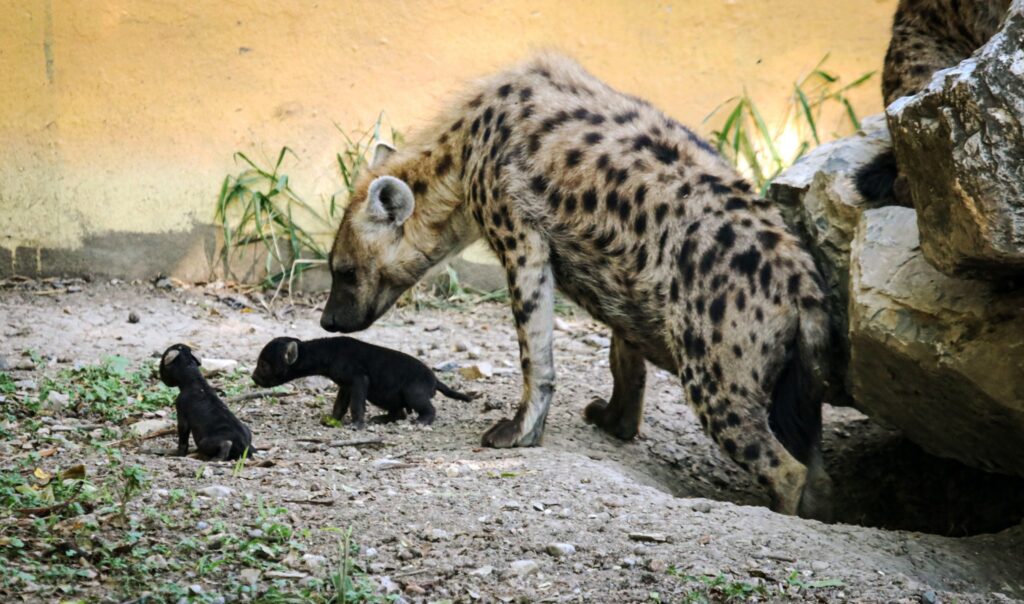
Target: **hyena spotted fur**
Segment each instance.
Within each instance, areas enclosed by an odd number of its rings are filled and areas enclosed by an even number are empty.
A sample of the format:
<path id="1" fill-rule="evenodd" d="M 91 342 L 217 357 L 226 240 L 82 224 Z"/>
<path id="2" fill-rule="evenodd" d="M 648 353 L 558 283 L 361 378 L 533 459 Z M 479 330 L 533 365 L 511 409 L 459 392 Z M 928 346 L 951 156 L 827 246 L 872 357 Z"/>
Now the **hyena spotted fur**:
<path id="1" fill-rule="evenodd" d="M 641 426 L 646 360 L 680 376 L 687 398 L 707 433 L 730 457 L 768 489 L 775 511 L 827 518 L 831 483 L 820 462 L 820 432 L 828 327 L 822 281 L 811 258 L 771 204 L 757 197 L 749 184 L 702 139 L 643 100 L 613 90 L 566 57 L 545 53 L 475 85 L 467 96 L 397 151 L 381 150 L 359 184 L 339 228 L 329 261 L 334 283 L 320 323 L 326 330 L 348 332 L 365 329 L 431 268 L 483 236 L 506 269 L 522 362 L 523 394 L 515 417 L 498 422 L 483 435 L 483 445 L 497 447 L 539 445 L 556 383 L 552 352 L 553 300 L 556 287 L 612 329 L 611 363 L 614 385 L 609 401 L 596 399 L 585 408 L 586 419 L 621 439 L 635 438 Z"/>
<path id="2" fill-rule="evenodd" d="M 900 0 L 893 20 L 892 35 L 883 65 L 882 90 L 886 106 L 901 97 L 918 93 L 926 87 L 936 71 L 956 65 L 971 55 L 997 32 L 1008 10 L 1011 0 Z M 890 150 L 880 154 L 860 171 L 857 177 L 857 185 L 860 192 L 866 199 L 877 200 L 894 195 L 902 205 L 912 205 L 906 185 L 897 180 L 898 172 L 894 154 Z"/>

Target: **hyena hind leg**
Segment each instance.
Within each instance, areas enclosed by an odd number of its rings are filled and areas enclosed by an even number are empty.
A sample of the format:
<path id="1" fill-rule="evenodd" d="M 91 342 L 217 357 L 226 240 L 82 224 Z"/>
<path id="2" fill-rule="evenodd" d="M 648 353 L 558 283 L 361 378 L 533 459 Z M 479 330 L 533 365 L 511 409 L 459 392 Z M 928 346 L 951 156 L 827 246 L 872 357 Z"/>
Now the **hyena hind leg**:
<path id="1" fill-rule="evenodd" d="M 613 334 L 610 353 L 610 362 L 613 379 L 613 391 L 609 402 L 596 397 L 584 410 L 584 417 L 587 422 L 596 425 L 604 431 L 620 439 L 629 440 L 637 436 L 642 422 L 646 371 L 645 360 L 642 354 L 626 343 L 620 335 Z"/>

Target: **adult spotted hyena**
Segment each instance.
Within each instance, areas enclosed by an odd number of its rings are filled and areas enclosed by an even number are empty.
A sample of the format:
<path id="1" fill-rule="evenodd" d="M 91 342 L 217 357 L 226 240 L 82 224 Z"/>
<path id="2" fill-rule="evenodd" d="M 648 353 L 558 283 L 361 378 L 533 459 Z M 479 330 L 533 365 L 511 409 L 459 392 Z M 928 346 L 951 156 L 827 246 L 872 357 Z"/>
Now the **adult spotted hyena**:
<path id="1" fill-rule="evenodd" d="M 641 424 L 646 360 L 678 375 L 707 434 L 771 493 L 773 510 L 826 517 L 830 486 L 819 451 L 827 320 L 822 282 L 809 254 L 786 228 L 776 208 L 751 193 L 751 188 L 705 141 L 646 102 L 611 89 L 568 58 L 545 53 L 472 86 L 468 94 L 397 152 L 379 146 L 370 171 L 362 179 L 341 222 L 329 261 L 334 283 L 320 323 L 329 331 L 352 332 L 366 328 L 431 268 L 483 236 L 505 267 L 521 352 L 524 389 L 515 418 L 500 421 L 483 435 L 484 446 L 503 447 L 539 445 L 555 384 L 552 354 L 553 295 L 556 287 L 612 329 L 611 366 L 615 385 L 609 401 L 595 400 L 585 410 L 586 419 L 622 439 L 634 438 Z"/>

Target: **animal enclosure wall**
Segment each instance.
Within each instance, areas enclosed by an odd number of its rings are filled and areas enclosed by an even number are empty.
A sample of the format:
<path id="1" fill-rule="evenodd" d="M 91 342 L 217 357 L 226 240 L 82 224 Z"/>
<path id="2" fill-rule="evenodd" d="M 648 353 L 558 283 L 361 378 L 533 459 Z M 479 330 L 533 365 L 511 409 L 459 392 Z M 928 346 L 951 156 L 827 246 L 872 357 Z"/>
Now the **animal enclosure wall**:
<path id="1" fill-rule="evenodd" d="M 298 192 L 308 200 L 327 198 L 339 188 L 335 155 L 343 143 L 337 127 L 347 132 L 368 128 L 382 109 L 396 130 L 408 132 L 423 124 L 466 79 L 483 75 L 538 48 L 557 48 L 576 56 L 587 68 L 616 87 L 648 99 L 705 134 L 712 125 L 700 123 L 715 106 L 746 88 L 769 114 L 783 103 L 794 81 L 830 52 L 829 68 L 850 78 L 880 67 L 896 0 L 809 2 L 805 0 L 701 0 L 658 2 L 569 0 L 313 2 L 266 3 L 255 0 L 175 3 L 145 0 L 74 3 L 17 0 L 0 3 L 0 141 L 0 274 L 41 275 L 82 272 L 146 278 L 160 271 L 187 279 L 208 278 L 214 268 L 215 229 L 211 226 L 218 189 L 225 174 L 239 170 L 231 155 L 238 150 L 271 163 L 281 146 L 292 146 L 297 156 L 289 169 Z M 851 98 L 860 115 L 882 109 L 877 84 L 857 89 Z"/>

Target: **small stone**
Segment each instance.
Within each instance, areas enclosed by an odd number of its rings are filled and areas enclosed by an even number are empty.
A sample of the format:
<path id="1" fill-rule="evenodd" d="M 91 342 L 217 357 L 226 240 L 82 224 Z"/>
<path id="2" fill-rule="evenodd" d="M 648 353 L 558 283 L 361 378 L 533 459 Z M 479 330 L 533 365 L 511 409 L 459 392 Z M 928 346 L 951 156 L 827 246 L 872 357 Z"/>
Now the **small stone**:
<path id="1" fill-rule="evenodd" d="M 198 490 L 197 492 L 201 495 L 214 499 L 227 498 L 233 494 L 233 489 L 220 485 L 212 485 Z"/>
<path id="2" fill-rule="evenodd" d="M 0 371 L 5 371 L 9 369 L 9 364 L 5 356 L 0 356 Z"/>
<path id="3" fill-rule="evenodd" d="M 243 583 L 249 585 L 255 584 L 259 579 L 261 574 L 260 570 L 251 568 L 247 568 L 240 571 L 239 576 Z"/>
<path id="4" fill-rule="evenodd" d="M 535 560 L 527 559 L 513 561 L 510 565 L 510 570 L 515 576 L 522 577 L 528 576 L 539 571 L 539 565 Z"/>
<path id="5" fill-rule="evenodd" d="M 47 409 L 55 413 L 59 413 L 63 411 L 66 406 L 70 401 L 70 395 L 56 391 L 50 391 L 47 396 L 46 405 Z"/>
<path id="6" fill-rule="evenodd" d="M 367 558 L 373 558 L 377 556 L 378 552 L 376 548 L 372 547 L 365 547 L 363 551 L 363 556 Z"/>
<path id="7" fill-rule="evenodd" d="M 929 590 L 922 593 L 920 597 L 920 601 L 924 604 L 938 604 L 938 600 L 936 595 L 934 591 Z"/>
<path id="8" fill-rule="evenodd" d="M 484 565 L 474 570 L 468 574 L 476 576 L 484 577 L 488 576 L 492 574 L 494 570 L 493 566 L 488 565 Z"/>
<path id="9" fill-rule="evenodd" d="M 459 369 L 458 372 L 464 379 L 473 380 L 480 380 L 492 377 L 494 374 L 493 366 L 487 362 L 479 362 Z"/>
<path id="10" fill-rule="evenodd" d="M 553 543 L 546 546 L 546 552 L 553 557 L 563 557 L 571 555 L 575 553 L 576 549 L 573 545 L 566 543 Z"/>
<path id="11" fill-rule="evenodd" d="M 553 321 L 555 330 L 563 332 L 573 332 L 573 326 L 567 322 L 559 317 L 556 316 Z"/>
<path id="12" fill-rule="evenodd" d="M 531 503 L 531 505 L 536 511 L 544 511 L 545 507 L 543 503 L 539 501 L 535 501 Z"/>
<path id="13" fill-rule="evenodd" d="M 307 553 L 302 556 L 302 563 L 308 570 L 316 570 L 326 565 L 328 559 L 324 556 L 316 555 Z"/>
<path id="14" fill-rule="evenodd" d="M 401 590 L 400 586 L 389 577 L 385 575 L 379 578 L 379 584 L 386 594 L 397 592 Z"/>
<path id="15" fill-rule="evenodd" d="M 639 562 L 636 557 L 626 557 L 621 560 L 621 565 L 626 568 L 632 568 L 637 566 Z"/>
<path id="16" fill-rule="evenodd" d="M 144 437 L 176 426 L 175 422 L 165 419 L 150 419 L 140 421 L 133 424 L 128 428 L 133 436 L 140 437 Z"/>
<path id="17" fill-rule="evenodd" d="M 203 593 L 203 587 L 197 584 L 193 584 L 189 586 L 189 591 L 195 594 L 199 594 Z"/>
<path id="18" fill-rule="evenodd" d="M 423 538 L 428 541 L 435 542 L 446 541 L 451 539 L 451 534 L 443 529 L 433 528 L 426 531 L 424 531 Z"/>
<path id="19" fill-rule="evenodd" d="M 229 359 L 204 358 L 201 362 L 201 368 L 207 376 L 213 376 L 232 371 L 237 368 L 239 364 L 237 360 Z"/>
<path id="20" fill-rule="evenodd" d="M 422 595 L 426 594 L 426 589 L 414 583 L 410 582 L 406 584 L 404 591 L 411 595 Z"/>
<path id="21" fill-rule="evenodd" d="M 131 311 L 128 316 L 128 323 L 132 324 L 136 324 L 140 321 L 140 317 L 139 316 L 136 312 L 132 311 Z"/>
<path id="22" fill-rule="evenodd" d="M 706 513 L 711 512 L 712 506 L 709 502 L 703 501 L 699 501 L 692 504 L 691 509 L 696 512 L 702 513 Z"/>
<path id="23" fill-rule="evenodd" d="M 440 372 L 449 372 L 454 371 L 460 367 L 461 363 L 455 360 L 448 360 L 435 364 L 433 367 L 434 370 Z"/>
<path id="24" fill-rule="evenodd" d="M 634 532 L 629 534 L 629 539 L 640 542 L 657 543 L 664 543 L 668 541 L 668 536 L 660 533 L 654 533 Z"/>
<path id="25" fill-rule="evenodd" d="M 14 382 L 15 388 L 22 390 L 34 391 L 38 388 L 36 381 L 31 379 L 25 379 L 23 380 L 19 380 Z"/>
<path id="26" fill-rule="evenodd" d="M 470 349 L 470 345 L 466 340 L 461 340 L 455 343 L 455 352 L 464 352 Z"/>
<path id="27" fill-rule="evenodd" d="M 167 568 L 168 564 L 167 560 L 163 556 L 159 554 L 154 554 L 144 559 L 144 564 L 148 567 L 152 569 L 158 569 L 162 570 Z"/>
<path id="28" fill-rule="evenodd" d="M 830 567 L 829 563 L 822 561 L 813 561 L 811 564 L 811 568 L 815 571 L 822 571 L 826 570 Z"/>
<path id="29" fill-rule="evenodd" d="M 610 339 L 606 337 L 595 334 L 589 334 L 582 339 L 583 342 L 595 348 L 601 349 L 610 347 L 611 343 Z"/>
<path id="30" fill-rule="evenodd" d="M 197 530 L 202 531 L 204 531 L 210 528 L 210 524 L 208 522 L 204 521 L 199 521 L 196 525 Z"/>
<path id="31" fill-rule="evenodd" d="M 647 568 L 650 572 L 661 573 L 667 571 L 668 565 L 664 560 L 658 559 L 652 559 L 648 561 Z"/>

